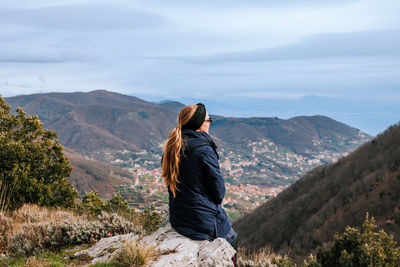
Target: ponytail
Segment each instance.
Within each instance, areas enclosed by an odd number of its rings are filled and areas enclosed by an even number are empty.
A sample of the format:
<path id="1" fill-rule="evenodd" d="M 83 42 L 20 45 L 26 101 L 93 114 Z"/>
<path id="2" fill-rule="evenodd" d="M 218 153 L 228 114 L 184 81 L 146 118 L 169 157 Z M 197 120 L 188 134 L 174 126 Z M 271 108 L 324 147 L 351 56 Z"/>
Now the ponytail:
<path id="1" fill-rule="evenodd" d="M 178 191 L 177 185 L 178 181 L 179 171 L 180 158 L 184 151 L 184 142 L 182 134 L 182 126 L 189 122 L 192 117 L 197 109 L 197 105 L 190 105 L 184 107 L 180 112 L 178 119 L 178 126 L 173 129 L 170 133 L 165 145 L 162 163 L 162 177 L 164 178 L 164 182 L 167 186 L 172 192 L 174 197 L 176 196 L 176 191 Z"/>

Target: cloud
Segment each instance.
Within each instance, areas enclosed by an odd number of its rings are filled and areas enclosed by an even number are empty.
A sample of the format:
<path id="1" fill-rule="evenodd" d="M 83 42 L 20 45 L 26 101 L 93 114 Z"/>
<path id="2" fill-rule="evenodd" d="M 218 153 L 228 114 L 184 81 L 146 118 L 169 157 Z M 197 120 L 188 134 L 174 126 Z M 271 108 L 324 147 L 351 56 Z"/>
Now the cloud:
<path id="1" fill-rule="evenodd" d="M 42 32 L 37 32 L 37 36 L 33 37 L 31 36 L 13 40 L 0 40 L 0 47 L 3 47 L 0 51 L 0 62 L 7 63 L 38 63 L 40 64 L 47 63 L 83 62 L 94 61 L 96 60 L 94 53 L 85 49 L 79 49 L 79 43 L 64 44 L 52 39 L 55 35 L 46 35 Z"/>
<path id="2" fill-rule="evenodd" d="M 74 31 L 100 31 L 109 30 L 132 29 L 143 29 L 161 27 L 167 24 L 167 20 L 162 16 L 149 12 L 113 5 L 106 5 L 66 5 L 62 6 L 24 9 L 10 8 L 6 8 L 0 9 L 0 22 L 3 28 L 18 26 L 23 26 L 29 28 L 51 29 Z"/>
<path id="3" fill-rule="evenodd" d="M 150 12 L 137 10 L 126 6 L 122 7 L 117 4 L 89 4 L 60 5 L 48 7 L 32 8 L 0 8 L 0 62 L 15 63 L 40 63 L 92 62 L 97 63 L 102 60 L 106 62 L 121 54 L 126 57 L 135 51 L 134 44 L 144 40 L 130 40 L 129 36 L 139 36 L 145 32 L 168 25 L 167 21 L 164 17 Z M 130 48 L 127 43 L 132 43 Z"/>
<path id="4" fill-rule="evenodd" d="M 278 47 L 272 48 L 251 50 L 217 54 L 209 56 L 199 57 L 181 57 L 177 59 L 192 63 L 211 63 L 234 62 L 257 62 L 270 61 L 293 60 L 306 60 L 313 59 L 336 58 L 373 57 L 400 57 L 400 31 L 375 31 L 373 32 L 337 33 L 316 34 L 305 38 L 300 42 L 290 45 L 285 45 Z"/>
<path id="5" fill-rule="evenodd" d="M 332 0 L 328 1 L 312 0 L 287 0 L 283 1 L 269 0 L 254 0 L 250 1 L 246 0 L 217 0 L 219 1 L 211 0 L 196 1 L 178 0 L 161 1 L 153 0 L 139 0 L 138 3 L 144 3 L 147 5 L 159 5 L 185 7 L 202 7 L 206 6 L 216 8 L 214 7 L 220 8 L 239 7 L 244 6 L 248 7 L 255 6 L 265 6 L 269 7 L 280 6 L 327 6 L 332 5 L 345 4 L 354 2 L 358 2 L 360 0 Z"/>
<path id="6" fill-rule="evenodd" d="M 0 53 L 0 62 L 11 63 L 40 63 L 62 63 L 67 62 L 66 60 L 58 57 L 54 57 L 47 55 L 35 55 L 31 54 L 27 55 L 1 55 Z"/>
<path id="7" fill-rule="evenodd" d="M 109 0 L 1 0 L 0 9 L 0 94 L 10 95 L 28 93 L 56 91 L 88 91 L 101 88 L 156 99 L 182 97 L 201 97 L 220 101 L 214 106 L 228 111 L 227 115 L 238 115 L 253 112 L 261 116 L 290 112 L 291 116 L 308 112 L 302 107 L 314 107 L 311 114 L 328 107 L 329 102 L 312 99 L 310 103 L 324 103 L 320 106 L 311 106 L 303 96 L 312 95 L 349 99 L 347 114 L 360 109 L 352 104 L 368 100 L 385 103 L 393 99 L 399 100 L 400 72 L 400 28 L 399 3 L 395 0 L 334 0 L 330 1 L 310 0 L 218 0 L 191 1 L 183 0 L 158 1 L 154 0 L 117 1 Z M 332 107 L 329 114 L 343 110 L 339 99 Z M 226 104 L 231 99 L 239 101 L 228 110 Z M 400 114 L 393 104 L 386 112 L 393 110 Z M 246 100 L 248 104 L 239 109 L 238 105 Z M 376 114 L 385 108 L 375 107 Z M 269 111 L 262 108 L 270 105 Z"/>

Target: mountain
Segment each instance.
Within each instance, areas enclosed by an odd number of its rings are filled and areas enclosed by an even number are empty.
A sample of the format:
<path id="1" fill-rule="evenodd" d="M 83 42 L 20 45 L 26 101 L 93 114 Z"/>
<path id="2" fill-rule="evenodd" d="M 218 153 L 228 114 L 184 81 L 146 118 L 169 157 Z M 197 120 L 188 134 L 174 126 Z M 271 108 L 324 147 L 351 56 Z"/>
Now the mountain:
<path id="1" fill-rule="evenodd" d="M 295 153 L 304 154 L 309 154 L 318 150 L 329 150 L 341 152 L 348 145 L 354 142 L 358 143 L 360 139 L 365 140 L 369 137 L 358 130 L 324 116 L 304 116 L 296 117 L 286 120 L 276 118 L 227 118 L 216 116 L 212 128 L 212 134 L 221 139 L 234 144 L 240 143 L 244 140 L 257 140 L 265 138 L 271 140 L 276 144 L 289 149 Z"/>
<path id="2" fill-rule="evenodd" d="M 14 111 L 18 105 L 29 114 L 36 114 L 47 129 L 55 130 L 62 146 L 82 155 L 82 159 L 99 161 L 128 169 L 134 177 L 139 177 L 138 189 L 143 188 L 147 196 L 143 199 L 159 198 L 166 200 L 164 187 L 160 180 L 160 163 L 163 145 L 171 130 L 175 127 L 179 110 L 183 107 L 182 103 L 171 101 L 163 101 L 159 103 L 151 103 L 137 98 L 103 90 L 98 90 L 86 93 L 79 92 L 71 93 L 50 93 L 18 96 L 5 99 Z M 371 139 L 371 137 L 354 128 L 323 116 L 296 117 L 288 120 L 276 118 L 236 118 L 211 115 L 214 120 L 209 132 L 218 146 L 222 172 L 229 187 L 227 199 L 232 199 L 225 205 L 232 219 L 249 211 L 299 178 L 308 170 L 316 166 L 333 161 Z M 99 177 L 76 180 L 76 185 L 81 184 L 80 190 L 93 187 L 104 193 L 110 192 L 112 186 L 106 186 L 107 182 L 99 183 Z M 80 171 L 83 177 L 91 171 L 89 162 L 81 160 L 79 164 L 75 161 L 76 166 L 81 165 Z M 129 192 L 129 186 L 120 189 L 121 193 Z M 109 176 L 106 171 L 104 181 L 108 180 Z"/>
<path id="3" fill-rule="evenodd" d="M 252 212 L 234 221 L 234 228 L 238 234 L 238 245 L 251 249 L 271 244 L 274 249 L 282 253 L 287 253 L 290 249 L 294 255 L 306 256 L 318 246 L 324 246 L 333 241 L 333 237 L 336 232 L 343 232 L 346 226 L 360 226 L 365 218 L 367 212 L 376 219 L 377 225 L 382 228 L 388 233 L 393 234 L 396 240 L 400 240 L 400 125 L 394 125 L 371 141 L 365 144 L 347 156 L 339 159 L 336 163 L 324 165 L 313 169 L 273 199 L 261 205 Z"/>
<path id="4" fill-rule="evenodd" d="M 179 102 L 175 101 L 167 100 L 166 100 L 156 103 L 161 106 L 165 107 L 171 110 L 172 110 L 178 114 L 180 111 L 185 105 Z"/>
<path id="5" fill-rule="evenodd" d="M 29 114 L 36 114 L 43 123 L 46 128 L 56 130 L 61 143 L 77 152 L 92 156 L 100 151 L 114 151 L 127 149 L 131 151 L 152 150 L 164 142 L 172 128 L 176 126 L 176 120 L 179 110 L 185 105 L 175 101 L 162 101 L 156 104 L 145 101 L 135 97 L 101 90 L 97 90 L 86 93 L 51 93 L 27 95 L 5 98 L 14 110 L 19 105 Z M 214 115 L 214 123 L 211 129 L 211 134 L 225 147 L 231 148 L 250 140 L 269 139 L 277 145 L 287 148 L 296 153 L 306 154 L 316 150 L 327 149 L 342 153 L 354 142 L 358 145 L 371 138 L 356 129 L 323 116 L 297 117 L 287 120 L 276 118 L 228 118 Z"/>
<path id="6" fill-rule="evenodd" d="M 114 187 L 126 184 L 132 184 L 133 176 L 131 172 L 126 169 L 85 157 L 65 147 L 64 146 L 63 152 L 68 159 L 72 168 L 72 172 L 69 180 L 74 187 L 80 194 L 81 197 L 86 192 L 96 189 L 98 192 L 100 197 L 105 198 L 111 198 L 116 191 Z"/>
<path id="7" fill-rule="evenodd" d="M 91 155 L 96 152 L 123 150 L 139 151 L 143 149 L 150 149 L 155 145 L 159 145 L 165 138 L 175 124 L 176 114 L 171 112 L 162 106 L 150 103 L 135 97 L 110 92 L 102 90 L 98 90 L 87 93 L 52 93 L 28 95 L 6 98 L 7 102 L 14 108 L 19 105 L 29 114 L 36 114 L 43 123 L 45 128 L 56 130 L 61 143 L 77 152 L 87 155 Z"/>

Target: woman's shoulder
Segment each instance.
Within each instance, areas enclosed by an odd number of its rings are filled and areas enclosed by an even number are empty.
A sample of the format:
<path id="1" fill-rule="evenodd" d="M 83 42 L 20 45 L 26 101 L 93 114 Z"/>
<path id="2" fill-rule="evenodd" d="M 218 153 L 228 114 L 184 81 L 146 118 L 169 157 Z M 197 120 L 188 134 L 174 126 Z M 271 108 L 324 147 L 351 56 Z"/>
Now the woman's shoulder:
<path id="1" fill-rule="evenodd" d="M 219 158 L 217 151 L 217 147 L 215 143 L 212 139 L 211 136 L 204 132 L 188 130 L 184 130 L 184 135 L 185 153 L 194 155 L 195 156 L 200 156 L 211 155 L 212 157 L 216 156 L 218 160 Z"/>
<path id="2" fill-rule="evenodd" d="M 194 131 L 185 129 L 184 134 L 184 140 L 186 149 L 191 150 L 201 147 L 206 146 L 210 146 L 214 143 L 210 136 L 207 133 Z"/>

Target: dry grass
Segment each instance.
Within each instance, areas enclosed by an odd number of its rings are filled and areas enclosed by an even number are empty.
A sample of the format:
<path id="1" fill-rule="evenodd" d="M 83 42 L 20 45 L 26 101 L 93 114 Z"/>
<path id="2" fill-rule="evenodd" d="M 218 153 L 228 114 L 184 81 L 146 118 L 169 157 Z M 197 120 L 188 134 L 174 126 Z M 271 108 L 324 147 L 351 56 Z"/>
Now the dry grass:
<path id="1" fill-rule="evenodd" d="M 135 241 L 131 242 L 125 242 L 123 248 L 119 254 L 114 260 L 118 264 L 125 266 L 142 266 L 155 259 L 157 255 L 154 247 L 148 247 L 141 244 Z"/>
<path id="2" fill-rule="evenodd" d="M 5 212 L 1 212 L 0 210 L 0 236 L 4 236 L 5 234 L 10 232 L 13 228 L 15 224 L 14 220 L 11 217 L 7 216 Z"/>
<path id="3" fill-rule="evenodd" d="M 54 223 L 67 221 L 72 222 L 86 221 L 87 220 L 86 216 L 79 216 L 74 214 L 73 212 L 64 210 L 59 208 L 50 208 L 42 207 L 32 204 L 25 204 L 24 206 L 17 210 L 12 213 L 0 212 L 0 235 L 6 236 L 7 235 L 13 235 L 18 232 L 23 230 L 27 230 L 32 224 L 39 223 Z"/>
<path id="4" fill-rule="evenodd" d="M 23 232 L 25 239 L 31 241 L 25 244 L 38 244 L 43 243 L 48 236 L 48 227 L 67 221 L 72 223 L 81 221 L 87 221 L 86 216 L 77 216 L 72 212 L 61 209 L 40 207 L 32 204 L 26 204 L 18 210 L 11 212 L 0 212 L 0 243 L 11 245 L 14 237 Z"/>
<path id="5" fill-rule="evenodd" d="M 250 252 L 243 248 L 239 247 L 237 251 L 237 262 L 238 266 L 268 266 L 272 266 L 272 259 L 276 256 L 272 251 L 272 250 L 270 246 L 266 246 L 254 251 Z"/>
<path id="6" fill-rule="evenodd" d="M 156 257 L 161 257 L 159 256 L 167 255 L 171 254 L 176 253 L 178 252 L 177 248 L 172 249 L 160 250 L 161 249 L 156 250 Z"/>
<path id="7" fill-rule="evenodd" d="M 59 208 L 55 208 L 43 207 L 37 205 L 31 204 L 26 204 L 16 211 L 12 212 L 12 217 L 21 223 L 49 222 L 59 222 L 67 220 L 71 220 L 76 221 L 86 219 L 86 216 L 82 215 L 77 215 L 70 211 L 63 209 Z"/>
<path id="8" fill-rule="evenodd" d="M 133 224 L 122 217 L 115 214 L 103 213 L 93 220 L 84 215 L 78 215 L 71 211 L 61 209 L 41 207 L 31 204 L 26 204 L 15 212 L 0 213 L 0 244 L 5 245 L 6 249 L 12 253 L 17 254 L 32 255 L 45 250 L 55 250 L 60 249 L 66 246 L 76 245 L 84 243 L 93 243 L 104 237 L 132 232 L 139 234 L 143 233 L 143 229 Z"/>

